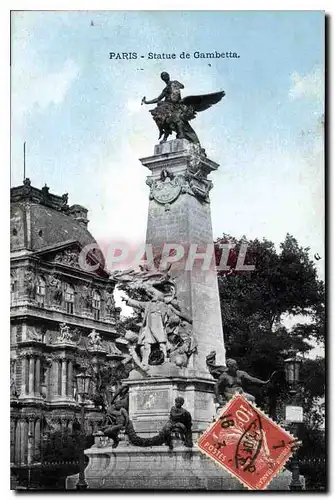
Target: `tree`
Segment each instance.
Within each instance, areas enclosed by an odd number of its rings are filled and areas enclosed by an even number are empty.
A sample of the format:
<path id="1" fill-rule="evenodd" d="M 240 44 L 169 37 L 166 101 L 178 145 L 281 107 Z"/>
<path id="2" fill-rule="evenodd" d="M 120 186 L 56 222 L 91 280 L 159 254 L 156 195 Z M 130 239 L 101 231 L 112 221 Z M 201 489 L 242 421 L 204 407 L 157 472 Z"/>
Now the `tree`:
<path id="1" fill-rule="evenodd" d="M 217 255 L 217 264 L 221 256 L 219 245 L 230 243 L 236 245 L 229 253 L 228 265 L 232 267 L 232 271 L 219 271 L 219 280 L 221 300 L 225 314 L 228 306 L 233 306 L 241 317 L 258 316 L 257 321 L 261 320 L 265 328 L 272 329 L 276 322 L 280 322 L 284 313 L 288 314 L 310 316 L 316 324 L 324 312 L 324 285 L 317 277 L 316 269 L 308 254 L 309 248 L 301 248 L 294 237 L 288 234 L 285 240 L 280 246 L 281 252 L 277 252 L 273 243 L 265 239 L 248 240 L 244 237 L 239 240 L 226 235 L 216 241 Z M 255 266 L 255 271 L 241 271 L 235 268 L 240 251 L 247 248 L 245 262 L 246 264 Z M 321 328 L 312 332 L 316 340 L 323 341 Z M 231 321 L 230 312 L 225 319 Z"/>
<path id="2" fill-rule="evenodd" d="M 277 343 L 280 337 L 284 343 L 288 340 L 285 336 L 289 336 L 295 347 L 305 352 L 312 348 L 308 341 L 323 342 L 324 338 L 324 283 L 318 279 L 316 269 L 308 254 L 309 249 L 300 247 L 296 239 L 288 234 L 278 253 L 274 244 L 267 240 L 248 240 L 244 237 L 239 240 L 226 235 L 215 242 L 216 246 L 217 264 L 221 257 L 220 245 L 229 243 L 236 246 L 229 252 L 228 265 L 232 269 L 228 271 L 218 271 L 219 289 L 226 347 L 236 357 L 242 358 L 254 350 L 254 342 L 276 332 L 278 338 L 270 340 Z M 308 317 L 309 324 L 297 324 L 291 333 L 284 332 L 285 325 L 282 320 L 286 314 L 298 317 Z M 235 269 L 239 253 L 243 247 L 247 249 L 245 260 L 246 264 L 255 266 L 254 272 Z"/>
<path id="3" fill-rule="evenodd" d="M 288 388 L 284 377 L 284 363 L 288 350 L 293 349 L 306 356 L 314 345 L 324 343 L 325 333 L 324 284 L 318 278 L 316 268 L 308 253 L 310 249 L 301 247 L 293 236 L 287 235 L 277 252 L 274 243 L 265 239 L 248 240 L 244 237 L 239 240 L 229 235 L 225 235 L 215 242 L 217 266 L 222 256 L 222 245 L 232 245 L 227 262 L 231 269 L 218 271 L 218 280 L 225 345 L 228 357 L 235 358 L 241 368 L 262 379 L 268 379 L 270 374 L 277 369 L 278 375 L 269 389 L 252 388 L 251 392 L 255 394 L 257 403 L 267 411 L 274 418 L 278 417 L 287 401 Z M 318 429 L 321 420 L 320 405 L 325 392 L 325 364 L 323 358 L 313 359 L 306 359 L 301 368 L 302 386 L 304 390 L 302 397 L 306 422 L 305 431 L 309 436 L 299 453 L 309 460 L 309 442 L 318 442 L 318 449 L 324 450 L 324 443 L 319 442 L 323 435 Z M 244 264 L 255 266 L 254 272 L 236 269 L 239 252 L 246 250 Z M 289 330 L 286 319 L 288 315 L 296 319 L 297 323 Z"/>

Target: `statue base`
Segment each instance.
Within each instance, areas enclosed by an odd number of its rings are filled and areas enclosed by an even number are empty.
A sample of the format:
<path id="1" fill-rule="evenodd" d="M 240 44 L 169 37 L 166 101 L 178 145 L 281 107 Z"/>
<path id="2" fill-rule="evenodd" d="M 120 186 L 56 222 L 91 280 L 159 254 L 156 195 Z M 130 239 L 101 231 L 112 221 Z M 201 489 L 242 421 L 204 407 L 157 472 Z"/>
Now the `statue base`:
<path id="1" fill-rule="evenodd" d="M 186 448 L 179 440 L 174 442 L 174 450 L 169 450 L 166 446 L 144 447 L 146 448 L 136 447 L 123 442 L 115 450 L 109 445 L 103 447 L 93 446 L 85 452 L 89 459 L 89 463 L 85 471 L 85 478 L 88 484 L 88 489 L 95 490 L 101 489 L 112 490 L 175 490 L 191 491 L 200 490 L 214 491 L 247 490 L 244 486 L 227 471 L 200 452 L 196 447 Z M 289 485 L 291 481 L 291 473 L 285 469 L 270 483 L 268 490 L 289 490 Z M 76 489 L 78 474 L 67 478 L 66 489 Z"/>
<path id="2" fill-rule="evenodd" d="M 183 376 L 179 375 L 165 375 L 140 379 L 127 379 L 122 382 L 129 387 L 129 416 L 134 426 L 136 433 L 142 437 L 150 437 L 158 433 L 169 419 L 171 407 L 175 405 L 175 398 L 179 396 L 183 397 L 185 401 L 183 407 L 191 413 L 193 424 L 192 428 L 193 434 L 193 439 L 197 440 L 201 433 L 206 429 L 215 415 L 215 408 L 213 400 L 213 393 L 214 383 L 213 379 L 192 376 L 193 369 Z"/>

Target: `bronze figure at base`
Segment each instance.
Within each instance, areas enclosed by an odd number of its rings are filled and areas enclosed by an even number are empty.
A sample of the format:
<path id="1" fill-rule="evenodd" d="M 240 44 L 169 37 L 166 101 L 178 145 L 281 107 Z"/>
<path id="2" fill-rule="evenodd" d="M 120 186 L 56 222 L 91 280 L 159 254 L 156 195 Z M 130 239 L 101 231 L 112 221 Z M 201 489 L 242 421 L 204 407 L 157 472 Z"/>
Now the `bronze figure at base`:
<path id="1" fill-rule="evenodd" d="M 182 408 L 185 399 L 181 397 L 175 398 L 175 404 L 170 411 L 170 416 L 168 421 L 157 435 L 149 438 L 144 438 L 137 435 L 132 423 L 129 418 L 128 411 L 124 408 L 121 400 L 117 400 L 110 404 L 106 413 L 104 424 L 101 429 L 104 435 L 113 440 L 112 448 L 116 448 L 119 444 L 120 440 L 119 435 L 122 430 L 128 435 L 130 443 L 136 446 L 144 447 L 153 446 L 157 446 L 165 444 L 172 450 L 173 448 L 173 437 L 176 436 L 183 442 L 186 447 L 190 448 L 193 446 L 192 437 L 192 416 L 186 409 Z"/>
<path id="2" fill-rule="evenodd" d="M 214 390 L 217 403 L 221 406 L 225 405 L 227 401 L 231 399 L 236 393 L 242 394 L 246 399 L 252 402 L 255 402 L 255 397 L 243 390 L 243 383 L 247 382 L 258 385 L 268 385 L 271 381 L 276 372 L 273 372 L 270 378 L 266 382 L 250 375 L 246 372 L 238 369 L 237 361 L 233 359 L 226 359 L 226 366 L 215 365 L 215 351 L 213 351 L 207 356 L 206 360 L 208 369 L 211 374 L 216 380 L 215 388 Z"/>
<path id="3" fill-rule="evenodd" d="M 170 411 L 170 417 L 168 422 L 164 427 L 168 433 L 170 437 L 169 444 L 169 448 L 173 450 L 172 436 L 175 432 L 183 442 L 185 446 L 190 448 L 193 446 L 192 437 L 192 416 L 186 409 L 182 408 L 184 402 L 184 398 L 178 396 L 175 400 L 175 406 L 172 407 Z"/>
<path id="4" fill-rule="evenodd" d="M 128 413 L 126 409 L 122 407 L 122 401 L 117 401 L 112 405 L 110 405 L 107 411 L 106 418 L 108 425 L 103 428 L 104 435 L 112 439 L 113 441 L 112 448 L 116 448 L 118 445 L 120 440 L 119 438 L 119 434 L 121 430 L 125 430 L 129 421 Z"/>

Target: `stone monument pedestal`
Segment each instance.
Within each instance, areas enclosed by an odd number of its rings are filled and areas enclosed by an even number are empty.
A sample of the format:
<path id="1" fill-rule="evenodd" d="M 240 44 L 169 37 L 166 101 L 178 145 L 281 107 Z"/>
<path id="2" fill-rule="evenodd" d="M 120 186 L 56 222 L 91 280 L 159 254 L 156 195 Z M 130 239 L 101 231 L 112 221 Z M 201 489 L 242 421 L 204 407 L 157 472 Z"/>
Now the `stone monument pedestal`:
<path id="1" fill-rule="evenodd" d="M 141 437 L 150 437 L 156 434 L 163 428 L 164 424 L 168 421 L 171 407 L 175 405 L 175 397 L 180 396 L 184 398 L 185 402 L 183 406 L 191 413 L 193 422 L 192 431 L 194 440 L 196 440 L 204 430 L 206 430 L 215 413 L 213 394 L 214 381 L 208 379 L 203 379 L 196 377 L 187 376 L 175 375 L 163 377 L 152 377 L 149 379 L 127 380 L 123 382 L 129 386 L 129 415 L 135 430 Z"/>
<path id="2" fill-rule="evenodd" d="M 89 463 L 85 471 L 85 477 L 88 484 L 88 489 L 131 490 L 150 490 L 215 491 L 248 490 L 228 472 L 202 453 L 195 447 L 189 449 L 179 442 L 175 442 L 173 451 L 164 446 L 140 448 L 122 442 L 116 450 L 109 445 L 100 447 L 99 442 L 84 452 L 89 458 Z M 267 489 L 281 491 L 289 490 L 291 475 L 290 471 L 284 470 L 271 483 Z M 75 489 L 78 479 L 78 475 L 67 477 L 66 488 L 70 490 Z M 96 438 L 97 443 L 100 438 Z"/>

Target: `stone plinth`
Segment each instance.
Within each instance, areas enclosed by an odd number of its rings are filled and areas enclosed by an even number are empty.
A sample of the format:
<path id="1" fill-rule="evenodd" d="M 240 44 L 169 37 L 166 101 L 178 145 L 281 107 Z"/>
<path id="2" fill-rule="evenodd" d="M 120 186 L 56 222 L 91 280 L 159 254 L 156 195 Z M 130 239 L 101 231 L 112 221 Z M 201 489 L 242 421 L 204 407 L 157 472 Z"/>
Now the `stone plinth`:
<path id="1" fill-rule="evenodd" d="M 161 255 L 164 244 L 183 245 L 185 257 L 183 262 L 172 263 L 171 276 L 175 278 L 179 303 L 187 310 L 193 321 L 192 332 L 198 344 L 198 352 L 191 358 L 189 366 L 195 370 L 199 376 L 208 376 L 206 365 L 206 355 L 214 349 L 217 353 L 217 364 L 225 364 L 225 354 L 216 269 L 212 265 L 205 270 L 202 269 L 203 260 L 198 260 L 185 271 L 186 258 L 189 254 L 192 245 L 198 253 L 207 251 L 213 255 L 213 238 L 209 197 L 209 193 L 213 183 L 206 177 L 219 166 L 206 157 L 201 150 L 185 140 L 173 140 L 157 146 L 153 156 L 141 159 L 142 164 L 150 170 L 151 174 L 147 179 L 150 190 L 146 243 L 152 245 L 154 256 Z"/>
<path id="2" fill-rule="evenodd" d="M 93 446 L 84 452 L 89 458 L 89 463 L 85 471 L 85 476 L 89 489 L 134 490 L 176 490 L 191 491 L 199 490 L 216 491 L 247 490 L 238 480 L 234 478 L 224 469 L 205 456 L 195 447 L 191 449 L 185 448 L 182 444 L 177 442 L 172 452 L 166 446 L 138 448 L 123 442 L 116 450 L 109 446 L 103 447 Z M 269 490 L 289 490 L 289 484 L 291 480 L 291 474 L 287 471 L 282 471 L 269 485 Z M 67 477 L 66 489 L 75 489 L 78 479 L 78 475 Z"/>
<path id="3" fill-rule="evenodd" d="M 166 378 L 161 377 L 139 380 L 128 380 L 124 381 L 129 387 L 129 415 L 137 434 L 143 437 L 149 437 L 158 433 L 162 428 L 169 418 L 170 410 L 174 404 L 176 396 L 181 396 L 185 399 L 184 407 L 192 414 L 193 425 L 192 429 L 195 441 L 208 426 L 215 414 L 215 409 L 213 399 L 213 390 L 214 382 L 211 380 L 174 375 Z"/>

